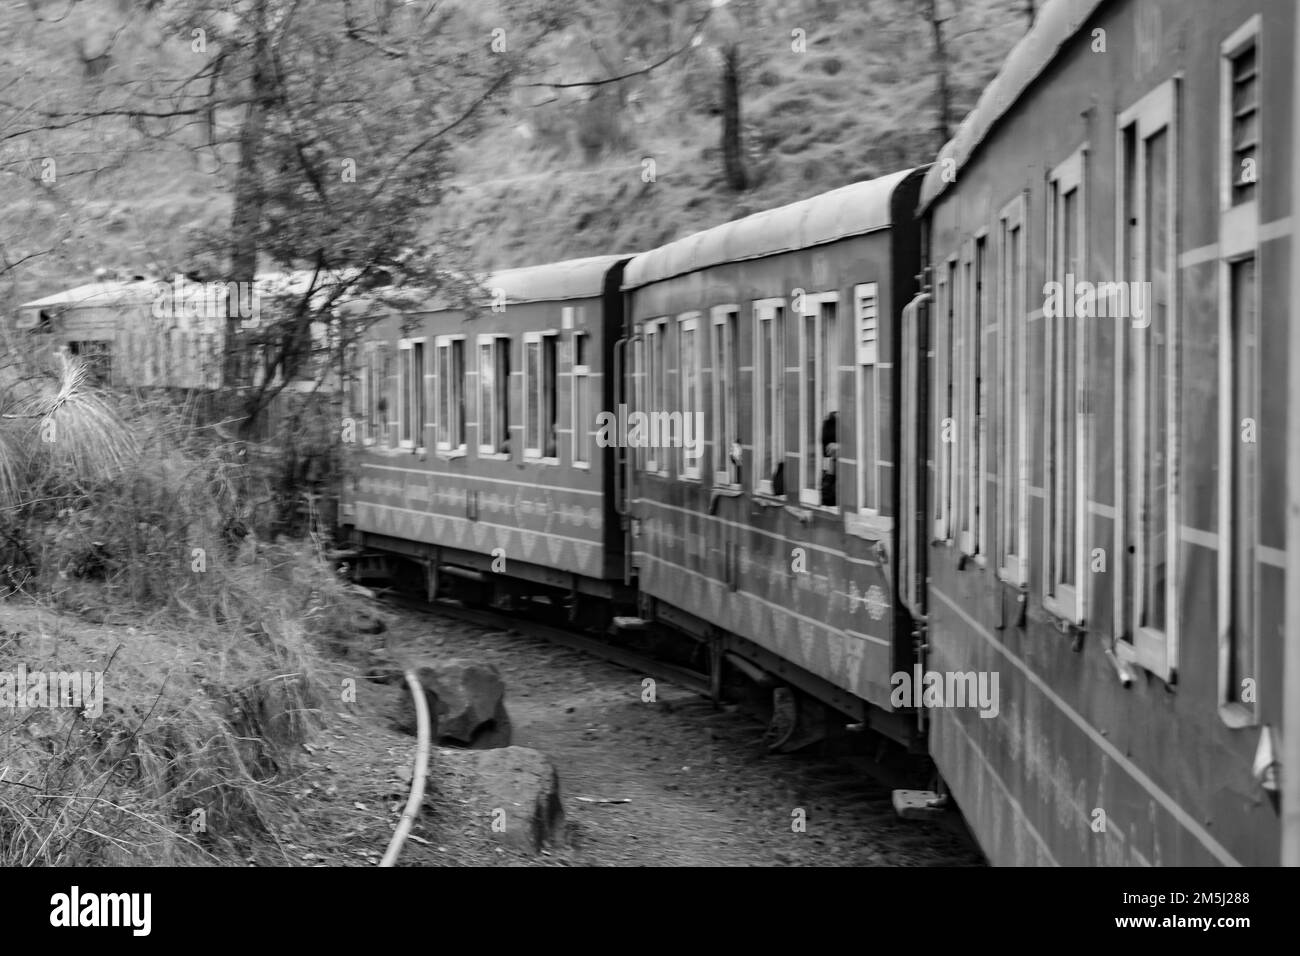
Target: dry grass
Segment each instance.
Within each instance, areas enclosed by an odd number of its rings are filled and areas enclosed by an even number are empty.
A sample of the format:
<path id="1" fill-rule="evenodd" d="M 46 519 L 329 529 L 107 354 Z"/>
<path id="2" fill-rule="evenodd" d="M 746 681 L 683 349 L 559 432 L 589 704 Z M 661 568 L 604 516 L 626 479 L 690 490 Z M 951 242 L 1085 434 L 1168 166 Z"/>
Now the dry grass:
<path id="1" fill-rule="evenodd" d="M 328 541 L 316 533 L 299 542 L 258 542 L 256 504 L 268 498 L 270 482 L 216 429 L 194 427 L 190 410 L 161 401 L 128 400 L 96 392 L 73 362 L 49 380 L 28 369 L 0 391 L 0 407 L 13 416 L 0 421 L 7 501 L 0 514 L 0 672 L 104 672 L 103 712 L 91 719 L 71 708 L 19 707 L 0 709 L 0 865 L 229 863 L 264 854 L 281 822 L 295 813 L 287 791 L 301 746 L 321 723 L 329 669 L 320 635 L 335 640 L 358 602 L 324 556 Z M 53 418 L 56 440 L 43 448 L 38 425 Z"/>

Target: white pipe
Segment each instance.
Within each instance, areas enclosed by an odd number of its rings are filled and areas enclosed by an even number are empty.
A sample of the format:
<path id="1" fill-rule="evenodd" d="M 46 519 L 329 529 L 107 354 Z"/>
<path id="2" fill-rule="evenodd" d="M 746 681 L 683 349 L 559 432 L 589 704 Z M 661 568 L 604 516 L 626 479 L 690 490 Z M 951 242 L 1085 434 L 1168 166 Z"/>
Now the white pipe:
<path id="1" fill-rule="evenodd" d="M 409 669 L 404 672 L 406 680 L 414 698 L 417 720 L 417 748 L 410 795 L 398 826 L 391 840 L 380 867 L 390 867 L 394 865 L 422 804 L 427 772 L 431 738 L 430 721 L 424 690 L 414 670 Z"/>

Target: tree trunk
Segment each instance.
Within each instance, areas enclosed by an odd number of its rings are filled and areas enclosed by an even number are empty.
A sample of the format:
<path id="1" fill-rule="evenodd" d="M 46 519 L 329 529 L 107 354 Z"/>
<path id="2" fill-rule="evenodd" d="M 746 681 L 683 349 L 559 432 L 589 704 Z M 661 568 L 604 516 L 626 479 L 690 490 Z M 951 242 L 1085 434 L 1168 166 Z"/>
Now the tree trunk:
<path id="1" fill-rule="evenodd" d="M 740 101 L 738 75 L 739 50 L 737 44 L 731 44 L 723 48 L 724 65 L 723 70 L 722 110 L 723 117 L 722 134 L 722 148 L 725 177 L 729 188 L 738 192 L 748 188 L 748 180 L 744 166 L 741 132 Z"/>
<path id="2" fill-rule="evenodd" d="M 935 131 L 939 148 L 946 144 L 949 138 L 950 94 L 948 79 L 948 63 L 943 28 L 944 20 L 938 15 L 937 0 L 925 0 L 926 17 L 932 29 L 936 75 L 937 97 L 938 101 Z"/>
<path id="3" fill-rule="evenodd" d="M 258 255 L 258 233 L 262 216 L 263 196 L 259 158 L 263 147 L 268 107 L 271 100 L 274 80 L 269 61 L 269 39 L 267 23 L 267 0 L 257 0 L 253 13 L 254 27 L 249 98 L 245 119 L 240 134 L 240 155 L 235 184 L 232 223 L 230 281 L 252 283 L 255 279 Z M 245 350 L 237 301 L 232 297 L 228 300 L 222 382 L 224 389 L 237 389 L 251 384 L 251 364 Z M 247 420 L 240 425 L 241 432 L 248 435 L 254 423 Z"/>

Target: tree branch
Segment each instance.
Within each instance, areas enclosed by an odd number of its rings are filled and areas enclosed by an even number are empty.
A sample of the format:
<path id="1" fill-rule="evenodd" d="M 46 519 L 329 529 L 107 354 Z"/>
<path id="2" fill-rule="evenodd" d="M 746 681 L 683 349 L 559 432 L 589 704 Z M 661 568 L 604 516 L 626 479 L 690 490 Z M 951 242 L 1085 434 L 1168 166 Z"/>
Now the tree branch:
<path id="1" fill-rule="evenodd" d="M 545 82 L 522 84 L 525 88 L 539 87 L 557 89 L 600 86 L 647 74 L 671 61 L 693 47 L 702 29 L 711 16 L 713 8 L 710 8 L 696 23 L 689 38 L 683 45 L 652 64 L 620 75 L 594 80 L 555 83 Z"/>

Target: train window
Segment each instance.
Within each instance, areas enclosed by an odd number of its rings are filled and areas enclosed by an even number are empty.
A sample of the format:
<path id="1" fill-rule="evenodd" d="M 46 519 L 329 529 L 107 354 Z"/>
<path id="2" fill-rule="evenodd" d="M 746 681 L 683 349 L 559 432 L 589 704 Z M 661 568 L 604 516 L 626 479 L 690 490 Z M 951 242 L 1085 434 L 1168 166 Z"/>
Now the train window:
<path id="1" fill-rule="evenodd" d="M 542 344 L 542 393 L 540 398 L 543 415 L 544 458 L 558 460 L 558 335 L 550 334 L 543 337 Z"/>
<path id="2" fill-rule="evenodd" d="M 713 455 L 714 485 L 734 487 L 741 483 L 741 452 L 737 419 L 737 405 L 736 394 L 739 378 L 737 368 L 737 310 L 734 305 L 718 306 L 712 310 L 712 335 L 711 350 L 713 358 L 712 375 Z"/>
<path id="3" fill-rule="evenodd" d="M 988 408 L 987 391 L 988 376 L 987 372 L 988 354 L 984 344 L 986 325 L 985 280 L 987 261 L 987 233 L 982 231 L 975 238 L 968 303 L 969 338 L 967 374 L 970 378 L 968 412 L 968 490 L 967 523 L 960 544 L 963 553 L 977 558 L 984 554 L 985 528 L 987 517 L 986 497 Z"/>
<path id="4" fill-rule="evenodd" d="M 465 385 L 466 372 L 463 336 L 439 336 L 436 340 L 436 379 L 437 383 L 436 420 L 436 449 L 443 452 L 462 453 L 466 450 L 466 408 Z"/>
<path id="5" fill-rule="evenodd" d="M 573 398 L 572 419 L 572 460 L 575 465 L 589 466 L 591 427 L 595 422 L 591 407 L 588 335 L 581 332 L 574 332 L 572 336 L 573 362 L 571 381 Z"/>
<path id="6" fill-rule="evenodd" d="M 666 412 L 666 388 L 667 378 L 666 355 L 666 320 L 661 319 L 647 323 L 645 342 L 648 408 L 644 409 L 650 416 Z M 667 473 L 667 458 L 652 441 L 644 449 L 644 465 L 646 472 Z"/>
<path id="7" fill-rule="evenodd" d="M 785 347 L 784 299 L 754 301 L 754 418 L 753 441 L 755 469 L 755 490 L 761 494 L 780 496 L 785 494 L 784 467 L 785 445 L 784 413 Z"/>
<path id="8" fill-rule="evenodd" d="M 968 434 L 970 405 L 968 396 L 970 361 L 968 350 L 969 291 L 970 273 L 970 241 L 965 241 L 955 269 L 951 275 L 951 288 L 953 300 L 953 312 L 950 334 L 953 345 L 951 370 L 952 418 L 949 430 L 950 442 L 948 446 L 952 502 L 949 532 L 949 539 L 959 547 L 963 533 L 967 530 L 968 478 L 966 465 L 969 451 Z"/>
<path id="9" fill-rule="evenodd" d="M 1262 133 L 1258 120 L 1261 17 L 1254 15 L 1222 43 L 1221 51 L 1221 134 L 1223 167 L 1219 232 L 1219 283 L 1226 292 L 1220 299 L 1219 340 L 1221 347 L 1219 394 L 1221 430 L 1219 449 L 1219 506 L 1218 618 L 1221 716 L 1233 727 L 1255 722 L 1258 714 L 1258 642 L 1261 619 L 1270 616 L 1262 604 L 1268 592 L 1260 590 L 1259 563 L 1262 555 L 1260 519 L 1261 477 L 1258 428 L 1261 414 L 1260 346 L 1258 265 L 1259 223 L 1256 165 Z"/>
<path id="10" fill-rule="evenodd" d="M 487 334 L 478 336 L 478 450 L 480 454 L 495 455 L 508 455 L 510 451 L 509 397 L 510 393 L 510 337 Z"/>
<path id="11" fill-rule="evenodd" d="M 384 440 L 386 403 L 384 399 L 385 391 L 385 374 L 383 357 L 384 343 L 372 342 L 367 344 L 364 351 L 365 363 L 361 373 L 362 406 L 364 419 L 361 430 L 362 443 L 368 445 Z"/>
<path id="12" fill-rule="evenodd" d="M 1077 625 L 1083 618 L 1086 494 L 1085 424 L 1079 395 L 1085 376 L 1085 317 L 1065 308 L 1064 314 L 1045 315 L 1046 376 L 1044 386 L 1046 430 L 1045 524 L 1044 567 L 1045 576 L 1044 605 L 1051 612 Z M 1084 174 L 1086 151 L 1081 149 L 1048 176 L 1049 219 L 1048 242 L 1049 278 L 1068 291 L 1085 272 Z"/>
<path id="13" fill-rule="evenodd" d="M 678 318 L 678 332 L 680 371 L 679 377 L 681 422 L 679 476 L 688 479 L 697 479 L 701 478 L 700 447 L 688 447 L 694 442 L 703 440 L 702 429 L 696 428 L 697 412 L 702 416 L 701 385 L 700 341 L 698 313 L 690 313 Z"/>
<path id="14" fill-rule="evenodd" d="M 1000 575 L 1010 583 L 1023 587 L 1027 582 L 1027 555 L 1028 543 L 1027 498 L 1028 472 L 1027 437 L 1026 315 L 1025 200 L 1022 195 L 1003 208 L 1000 218 L 999 325 L 1001 336 L 1001 425 L 999 432 L 1000 518 Z"/>
<path id="15" fill-rule="evenodd" d="M 1121 295 L 1106 303 L 1117 319 L 1118 368 L 1123 386 L 1118 397 L 1117 430 L 1121 448 L 1117 488 L 1123 492 L 1117 518 L 1119 648 L 1126 658 L 1164 678 L 1171 679 L 1176 659 L 1172 594 L 1176 579 L 1171 516 L 1178 513 L 1174 504 L 1176 385 L 1174 302 L 1176 267 L 1175 216 L 1176 179 L 1175 82 L 1170 80 L 1120 116 L 1118 166 L 1121 184 L 1117 192 L 1122 249 L 1119 261 L 1126 265 L 1128 283 L 1117 284 L 1117 290 L 1133 289 L 1126 307 Z"/>
<path id="16" fill-rule="evenodd" d="M 365 407 L 362 392 L 363 369 L 361 363 L 361 346 L 355 342 L 349 342 L 342 346 L 342 360 L 339 383 L 346 411 L 345 429 L 349 429 L 344 431 L 344 441 L 350 443 L 359 441 L 361 437 L 361 423 L 364 419 Z M 186 383 L 193 381 L 191 368 L 185 368 Z M 192 351 L 187 349 L 187 361 L 195 357 Z"/>
<path id="17" fill-rule="evenodd" d="M 557 334 L 553 332 L 541 333 L 526 333 L 524 378 L 525 458 L 552 464 L 558 462 L 557 427 Z"/>
<path id="18" fill-rule="evenodd" d="M 854 290 L 856 327 L 856 413 L 857 503 L 859 513 L 872 517 L 879 516 L 881 509 L 880 480 L 880 386 L 877 366 L 879 358 L 878 321 L 878 283 L 872 282 L 857 285 Z"/>
<path id="19" fill-rule="evenodd" d="M 903 309 L 901 326 L 902 346 L 901 351 L 899 422 L 903 424 L 901 430 L 899 500 L 900 530 L 898 590 L 903 603 L 914 614 L 924 614 L 919 568 L 921 555 L 918 535 L 925 522 L 911 520 L 920 507 L 920 490 L 926 465 L 922 458 L 917 424 L 920 412 L 920 384 L 926 371 L 922 364 L 926 359 L 922 349 L 928 346 L 929 295 L 923 294 L 918 296 Z"/>
<path id="20" fill-rule="evenodd" d="M 935 410 L 936 439 L 935 448 L 938 488 L 935 497 L 935 540 L 950 541 L 952 537 L 953 483 L 953 452 L 957 437 L 954 431 L 954 343 L 958 271 L 957 259 L 953 256 L 945 266 L 939 281 L 935 336 L 936 381 Z"/>
<path id="21" fill-rule="evenodd" d="M 1228 330 L 1223 341 L 1230 354 L 1230 380 L 1220 392 L 1221 400 L 1226 406 L 1227 429 L 1220 456 L 1224 459 L 1219 473 L 1225 477 L 1221 491 L 1228 498 L 1220 526 L 1227 529 L 1221 547 L 1220 577 L 1221 581 L 1221 701 L 1253 716 L 1256 694 L 1243 694 L 1244 688 L 1259 685 L 1257 665 L 1259 618 L 1260 464 L 1256 431 L 1261 413 L 1259 366 L 1259 335 L 1257 271 L 1254 256 L 1228 264 Z"/>
<path id="22" fill-rule="evenodd" d="M 426 422 L 424 378 L 425 374 L 425 339 L 401 339 L 399 343 L 399 379 L 398 400 L 399 446 L 405 448 L 423 448 L 425 440 L 424 431 Z"/>
<path id="23" fill-rule="evenodd" d="M 1260 96 L 1258 39 L 1260 28 L 1260 17 L 1256 14 L 1222 44 L 1220 93 L 1222 106 L 1221 132 L 1223 173 L 1222 205 L 1225 210 L 1251 202 L 1255 199 L 1262 130 L 1259 114 Z"/>
<path id="24" fill-rule="evenodd" d="M 838 368 L 839 349 L 836 334 L 836 314 L 838 293 L 809 294 L 805 293 L 799 329 L 800 474 L 799 499 L 802 504 L 820 507 L 834 507 L 836 503 Z"/>

